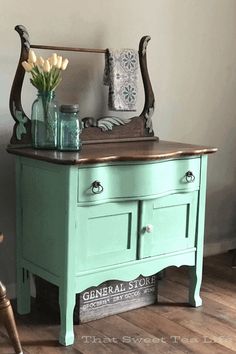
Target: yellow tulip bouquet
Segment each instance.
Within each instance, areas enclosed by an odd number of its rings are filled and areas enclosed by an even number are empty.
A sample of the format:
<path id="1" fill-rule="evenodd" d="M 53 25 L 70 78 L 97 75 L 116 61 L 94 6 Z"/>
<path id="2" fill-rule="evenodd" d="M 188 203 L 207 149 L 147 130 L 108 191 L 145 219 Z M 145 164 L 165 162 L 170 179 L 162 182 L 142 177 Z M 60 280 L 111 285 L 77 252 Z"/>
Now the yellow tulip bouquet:
<path id="1" fill-rule="evenodd" d="M 45 59 L 41 56 L 37 57 L 34 51 L 30 48 L 27 61 L 22 61 L 22 65 L 26 72 L 29 72 L 32 76 L 30 80 L 33 86 L 37 88 L 41 92 L 46 92 L 53 91 L 57 88 L 60 83 L 62 79 L 61 75 L 61 71 L 65 70 L 69 62 L 67 58 L 63 60 L 62 56 L 58 56 L 55 52 L 50 58 Z"/>

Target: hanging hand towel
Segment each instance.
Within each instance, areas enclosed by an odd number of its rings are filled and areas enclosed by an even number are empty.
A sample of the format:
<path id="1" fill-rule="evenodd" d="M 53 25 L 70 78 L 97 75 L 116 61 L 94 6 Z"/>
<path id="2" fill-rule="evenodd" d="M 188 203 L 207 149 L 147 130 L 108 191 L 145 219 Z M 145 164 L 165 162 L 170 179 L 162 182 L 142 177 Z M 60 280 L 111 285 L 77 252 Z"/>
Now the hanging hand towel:
<path id="1" fill-rule="evenodd" d="M 108 106 L 110 110 L 117 111 L 136 111 L 137 93 L 138 89 L 137 84 L 138 71 L 139 67 L 138 52 L 132 49 L 123 49 L 119 50 L 115 49 L 107 49 L 105 56 L 105 65 L 104 76 L 103 80 L 104 84 L 109 86 Z"/>

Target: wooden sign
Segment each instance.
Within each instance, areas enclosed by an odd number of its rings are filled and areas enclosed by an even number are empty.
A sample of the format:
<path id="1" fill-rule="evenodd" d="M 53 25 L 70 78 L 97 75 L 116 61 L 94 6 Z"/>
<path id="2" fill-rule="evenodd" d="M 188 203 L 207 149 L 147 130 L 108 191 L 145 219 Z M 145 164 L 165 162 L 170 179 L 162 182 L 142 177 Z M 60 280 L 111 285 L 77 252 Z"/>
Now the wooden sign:
<path id="1" fill-rule="evenodd" d="M 142 275 L 135 279 L 127 282 L 114 280 L 105 282 L 97 287 L 92 287 L 84 291 L 76 296 L 76 304 L 74 312 L 74 324 L 84 323 L 101 318 L 156 303 L 157 299 L 157 275 L 143 277 Z M 55 286 L 36 276 L 36 300 L 39 305 L 48 310 L 59 313 L 58 292 L 58 287 Z"/>
<path id="2" fill-rule="evenodd" d="M 90 288 L 79 295 L 79 322 L 83 323 L 100 318 L 134 309 L 152 304 L 157 301 L 157 286 L 156 275 L 145 277 L 141 276 L 134 280 L 126 282 L 118 281 L 109 281 L 104 283 L 97 287 Z"/>

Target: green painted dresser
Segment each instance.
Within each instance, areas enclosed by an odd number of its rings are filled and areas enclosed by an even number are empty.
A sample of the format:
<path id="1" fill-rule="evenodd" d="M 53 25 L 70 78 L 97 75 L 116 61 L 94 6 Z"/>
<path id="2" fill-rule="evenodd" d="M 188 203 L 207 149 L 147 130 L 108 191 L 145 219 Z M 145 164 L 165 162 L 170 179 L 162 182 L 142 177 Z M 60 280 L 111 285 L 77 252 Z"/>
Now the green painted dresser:
<path id="1" fill-rule="evenodd" d="M 110 143 L 84 145 L 81 153 L 64 153 L 53 151 L 34 150 L 30 148 L 12 148 L 7 150 L 16 156 L 17 204 L 17 255 L 18 313 L 23 314 L 30 313 L 30 272 L 58 286 L 61 317 L 60 344 L 69 345 L 74 342 L 73 323 L 73 312 L 75 304 L 75 295 L 89 287 L 98 285 L 104 281 L 114 279 L 127 281 L 136 278 L 141 274 L 145 276 L 151 275 L 169 266 L 188 265 L 190 270 L 189 303 L 193 306 L 201 306 L 200 290 L 202 274 L 207 162 L 207 154 L 215 152 L 214 148 L 162 141 L 147 141 L 143 142 Z"/>

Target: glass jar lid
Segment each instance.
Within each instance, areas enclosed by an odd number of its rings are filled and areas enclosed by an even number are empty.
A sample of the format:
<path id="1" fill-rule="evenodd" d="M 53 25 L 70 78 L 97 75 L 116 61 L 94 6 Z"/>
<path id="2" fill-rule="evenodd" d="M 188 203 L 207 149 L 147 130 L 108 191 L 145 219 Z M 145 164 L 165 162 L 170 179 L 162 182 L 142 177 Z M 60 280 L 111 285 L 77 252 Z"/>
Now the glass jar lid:
<path id="1" fill-rule="evenodd" d="M 79 104 L 68 104 L 64 105 L 61 105 L 60 107 L 60 111 L 63 113 L 75 113 L 79 112 Z"/>

